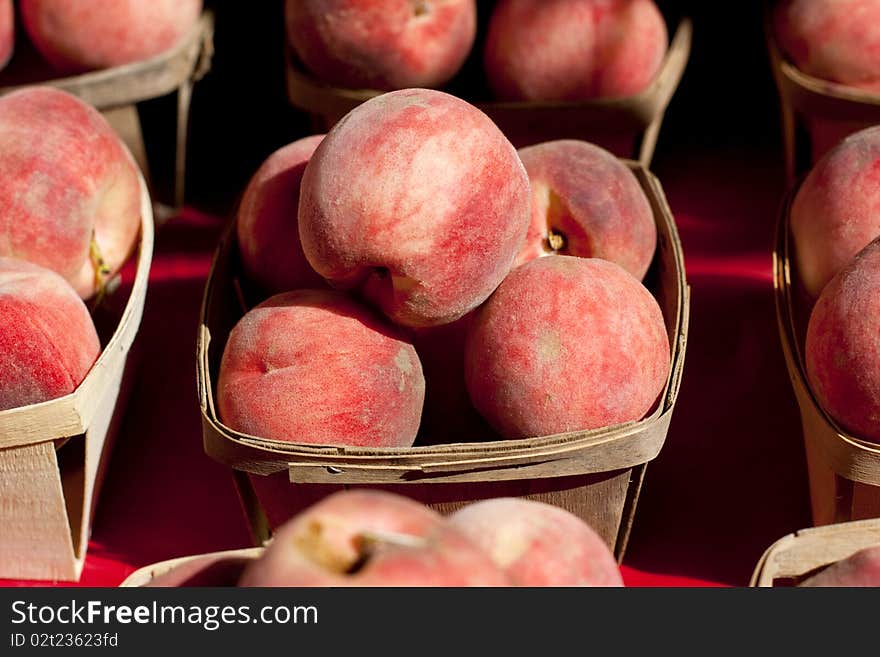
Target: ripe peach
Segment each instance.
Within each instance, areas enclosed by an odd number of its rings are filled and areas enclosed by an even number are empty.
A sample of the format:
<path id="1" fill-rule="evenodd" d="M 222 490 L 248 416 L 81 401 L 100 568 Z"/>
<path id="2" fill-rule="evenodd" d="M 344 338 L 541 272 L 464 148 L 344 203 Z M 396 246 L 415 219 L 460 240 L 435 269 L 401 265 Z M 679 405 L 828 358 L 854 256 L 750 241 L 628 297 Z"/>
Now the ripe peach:
<path id="1" fill-rule="evenodd" d="M 668 45 L 668 34 L 664 19 L 653 0 L 499 0 L 490 19 L 484 53 L 484 65 L 489 83 L 496 96 L 502 100 L 545 101 L 572 101 L 606 97 L 623 97 L 637 94 L 648 86 L 660 70 Z"/>
<path id="2" fill-rule="evenodd" d="M 470 0 L 286 0 L 286 21 L 288 40 L 306 68 L 327 83 L 339 86 L 390 90 L 414 87 L 439 87 L 453 77 L 461 67 L 472 47 L 476 32 L 476 1 Z"/>
<path id="3" fill-rule="evenodd" d="M 652 209 L 634 174 L 619 160 L 606 150 L 586 142 L 574 140 L 560 140 L 522 148 L 519 153 L 529 176 L 532 196 L 532 219 L 525 243 L 516 261 L 518 265 L 540 256 L 556 253 L 582 257 L 596 257 L 612 261 L 620 265 L 639 280 L 643 279 L 653 258 L 657 239 Z"/>
<path id="4" fill-rule="evenodd" d="M 245 275 L 263 291 L 272 294 L 303 288 L 319 288 L 325 285 L 324 280 L 314 272 L 303 254 L 299 238 L 297 214 L 302 176 L 309 159 L 323 138 L 322 134 L 298 140 L 272 153 L 252 177 L 243 195 L 238 211 L 236 227 L 240 254 Z"/>
<path id="5" fill-rule="evenodd" d="M 774 10 L 774 32 L 781 48 L 798 68 L 809 75 L 874 92 L 880 93 L 880 31 L 874 28 L 880 23 L 880 0 L 781 0 Z"/>
<path id="6" fill-rule="evenodd" d="M 623 586 L 622 576 L 613 555 L 601 537 L 588 525 L 576 516 L 560 508 L 531 500 L 512 498 L 497 498 L 469 504 L 450 516 L 450 522 L 487 553 L 517 586 L 571 586 L 616 587 Z"/>
<path id="7" fill-rule="evenodd" d="M 880 587 L 880 545 L 860 550 L 847 558 L 833 564 L 800 584 L 803 587 Z"/>
<path id="8" fill-rule="evenodd" d="M 88 0 L 19 0 L 23 24 L 32 42 L 50 64 L 61 71 L 76 72 L 107 68 L 144 60 L 162 54 L 177 45 L 185 35 L 194 28 L 202 9 L 202 0 Z"/>
<path id="9" fill-rule="evenodd" d="M 221 362 L 217 391 L 220 418 L 232 429 L 269 439 L 308 443 L 390 447 L 412 446 L 418 430 L 425 388 L 421 366 L 412 344 L 398 331 L 338 291 L 300 290 L 272 297 L 246 314 L 230 333 Z"/>
<path id="10" fill-rule="evenodd" d="M 823 409 L 845 429 L 860 438 L 880 442 L 880 308 L 880 237 L 865 248 L 858 256 L 836 275 L 823 291 L 812 312 L 807 330 L 805 353 L 807 375 L 813 392 Z"/>
<path id="11" fill-rule="evenodd" d="M 451 323 L 482 303 L 506 276 L 525 237 L 529 219 L 529 186 L 527 174 L 513 146 L 487 116 L 467 102 L 438 91 L 414 89 L 388 93 L 374 98 L 354 109 L 329 132 L 311 159 L 303 176 L 299 212 L 299 228 L 304 253 L 314 269 L 336 287 L 356 290 L 398 324 L 414 327 Z"/>
<path id="12" fill-rule="evenodd" d="M 280 528 L 260 559 L 252 563 L 242 575 L 239 586 L 431 586 L 510 586 L 510 581 L 492 562 L 489 557 L 440 515 L 419 503 L 399 495 L 373 490 L 351 490 L 331 495 L 295 517 Z"/>
<path id="13" fill-rule="evenodd" d="M 2 70 L 8 63 L 12 56 L 14 48 L 15 32 L 15 23 L 14 8 L 12 4 L 12 0 L 0 0 L 0 70 Z"/>
<path id="14" fill-rule="evenodd" d="M 107 122 L 95 109 L 68 93 L 47 87 L 31 87 L 0 97 L 0 255 L 28 260 L 54 270 L 67 279 L 84 299 L 97 289 L 97 254 L 101 256 L 111 275 L 118 270 L 134 248 L 140 227 L 141 193 L 136 165 L 127 149 Z"/>
<path id="15" fill-rule="evenodd" d="M 880 234 L 880 125 L 850 135 L 823 157 L 807 176 L 793 201 L 791 209 L 791 228 L 794 240 L 796 265 L 806 290 L 813 298 L 817 297 L 831 278 L 870 242 Z"/>
<path id="16" fill-rule="evenodd" d="M 670 367 L 670 346 L 660 307 L 648 290 L 615 262 L 556 255 L 531 261 L 514 270 L 477 314 L 466 344 L 465 367 L 467 389 L 476 408 L 504 438 L 522 438 L 597 428 L 641 419 L 653 407 L 664 387 Z"/>
<path id="17" fill-rule="evenodd" d="M 69 394 L 80 384 L 98 357 L 101 348 L 96 330 L 86 307 L 67 282 L 53 271 L 22 260 L 0 257 L 0 373 L 0 411 L 42 402 Z"/>

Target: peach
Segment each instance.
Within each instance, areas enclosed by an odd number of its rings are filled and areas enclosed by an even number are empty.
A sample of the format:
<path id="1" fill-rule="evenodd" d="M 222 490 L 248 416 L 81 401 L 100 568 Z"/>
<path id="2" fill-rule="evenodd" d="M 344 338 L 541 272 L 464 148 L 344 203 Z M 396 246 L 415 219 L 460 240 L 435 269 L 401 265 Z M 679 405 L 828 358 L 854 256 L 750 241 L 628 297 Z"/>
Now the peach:
<path id="1" fill-rule="evenodd" d="M 303 178 L 299 210 L 299 229 L 304 253 L 312 267 L 335 287 L 357 291 L 399 325 L 419 327 L 451 323 L 482 303 L 506 276 L 524 239 L 529 221 L 529 186 L 527 174 L 513 146 L 487 116 L 467 102 L 436 90 L 413 89 L 387 93 L 358 106 L 330 131 L 309 162 Z"/>
<path id="2" fill-rule="evenodd" d="M 601 258 L 617 263 L 638 279 L 643 279 L 653 258 L 657 237 L 652 208 L 633 173 L 611 153 L 590 143 L 574 140 L 560 140 L 522 148 L 519 153 L 529 176 L 532 196 L 532 219 L 527 236 L 516 262 L 520 264 L 544 255 L 555 254 Z"/>
<path id="3" fill-rule="evenodd" d="M 78 72 L 120 66 L 157 56 L 173 48 L 194 28 L 202 9 L 202 0 L 87 0 L 18 0 L 24 27 L 34 45 L 52 66 L 64 72 Z"/>
<path id="4" fill-rule="evenodd" d="M 880 32 L 875 28 L 880 22 L 880 0 L 784 0 L 775 7 L 773 19 L 774 32 L 781 49 L 787 54 L 797 68 L 812 76 L 873 92 L 880 93 Z"/>
<path id="5" fill-rule="evenodd" d="M 531 261 L 514 270 L 477 314 L 465 347 L 465 383 L 475 407 L 504 438 L 523 438 L 592 429 L 641 419 L 654 406 L 667 381 L 670 364 L 670 346 L 660 306 L 647 289 L 620 266 L 602 259 L 555 256 Z"/>
<path id="6" fill-rule="evenodd" d="M 668 35 L 665 21 L 653 0 L 500 0 L 491 15 L 484 52 L 484 66 L 490 86 L 498 99 L 514 101 L 575 101 L 606 97 L 624 97 L 637 94 L 647 88 L 659 72 L 668 47 Z"/>
<path id="7" fill-rule="evenodd" d="M 317 290 L 299 290 L 272 297 L 248 312 L 231 331 L 221 361 L 217 390 L 220 418 L 232 429 L 263 438 L 306 443 L 354 445 L 376 447 L 411 447 L 419 427 L 425 387 L 421 365 L 412 344 L 398 331 L 340 292 Z"/>
<path id="8" fill-rule="evenodd" d="M 619 568 L 607 545 L 593 529 L 578 517 L 560 508 L 536 501 L 513 498 L 496 498 L 470 504 L 450 515 L 450 522 L 490 556 L 495 564 L 507 574 L 515 585 L 532 587 L 549 586 L 622 587 L 623 581 Z"/>
<path id="9" fill-rule="evenodd" d="M 7 65 L 13 54 L 15 37 L 15 21 L 14 8 L 12 4 L 12 0 L 0 0 L 0 71 Z"/>
<path id="10" fill-rule="evenodd" d="M 488 556 L 439 514 L 417 502 L 395 494 L 373 490 L 352 490 L 333 494 L 304 511 L 281 527 L 261 558 L 250 565 L 242 575 L 239 586 L 354 586 L 413 587 L 510 586 L 510 581 L 493 563 Z"/>
<path id="11" fill-rule="evenodd" d="M 812 169 L 797 192 L 791 207 L 791 229 L 794 241 L 796 265 L 805 289 L 813 298 L 817 297 L 831 278 L 870 242 L 880 234 L 880 125 L 852 134 L 826 154 Z"/>
<path id="12" fill-rule="evenodd" d="M 260 167 L 248 183 L 239 206 L 236 225 L 240 257 L 246 277 L 263 291 L 272 294 L 303 288 L 318 288 L 325 285 L 324 280 L 314 272 L 303 254 L 299 238 L 297 215 L 301 181 L 307 163 L 324 135 L 314 135 L 296 141 L 272 153 Z"/>
<path id="13" fill-rule="evenodd" d="M 48 87 L 31 87 L 0 97 L 0 255 L 28 260 L 54 270 L 68 280 L 82 297 L 88 297 L 100 287 L 104 278 L 118 271 L 134 248 L 140 228 L 141 192 L 136 164 L 124 145 L 108 123 L 95 109 L 68 93 Z"/>
<path id="14" fill-rule="evenodd" d="M 869 245 L 826 286 L 811 313 L 806 336 L 805 353 L 807 375 L 813 392 L 822 408 L 846 430 L 859 438 L 880 442 L 880 308 L 880 237 Z"/>
<path id="15" fill-rule="evenodd" d="M 880 546 L 863 549 L 846 558 L 835 563 L 801 583 L 801 587 L 880 587 Z"/>
<path id="16" fill-rule="evenodd" d="M 462 66 L 473 45 L 476 33 L 476 1 L 470 0 L 286 0 L 286 23 L 288 40 L 305 67 L 325 82 L 339 86 L 392 90 L 413 87 L 439 87 L 452 78 Z"/>
<path id="17" fill-rule="evenodd" d="M 34 264 L 12 258 L 0 257 L 0 373 L 0 411 L 43 402 L 72 393 L 82 381 L 98 357 L 101 348 L 94 324 L 84 304 L 67 282 L 54 272 Z"/>

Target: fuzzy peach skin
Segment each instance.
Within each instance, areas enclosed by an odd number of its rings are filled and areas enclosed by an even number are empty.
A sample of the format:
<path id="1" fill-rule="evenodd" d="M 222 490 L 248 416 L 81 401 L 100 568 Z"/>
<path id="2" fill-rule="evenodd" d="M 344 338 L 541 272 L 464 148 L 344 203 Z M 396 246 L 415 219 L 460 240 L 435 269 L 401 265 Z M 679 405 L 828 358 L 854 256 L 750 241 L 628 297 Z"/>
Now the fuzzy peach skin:
<path id="1" fill-rule="evenodd" d="M 782 0 L 774 9 L 774 32 L 781 49 L 789 56 L 796 67 L 809 75 L 880 94 L 880 29 L 880 0 Z"/>
<path id="2" fill-rule="evenodd" d="M 880 234 L 880 126 L 875 126 L 849 136 L 823 157 L 810 172 L 797 193 L 791 207 L 791 228 L 794 240 L 796 265 L 806 291 L 815 299 L 831 278 L 870 242 Z"/>
<path id="3" fill-rule="evenodd" d="M 14 8 L 11 0 L 0 0 L 0 71 L 7 65 L 13 54 L 15 37 L 15 23 Z"/>
<path id="4" fill-rule="evenodd" d="M 477 314 L 465 347 L 465 373 L 467 389 L 476 408 L 502 436 L 513 439 L 587 430 L 641 419 L 652 408 L 665 385 L 670 365 L 670 347 L 660 307 L 648 290 L 620 266 L 606 260 L 557 256 L 530 261 L 514 270 Z"/>
<path id="5" fill-rule="evenodd" d="M 0 375 L 0 411 L 46 401 L 72 393 L 85 377 L 100 354 L 100 343 L 92 320 L 85 305 L 66 281 L 51 270 L 17 259 L 0 257 Z"/>
<path id="6" fill-rule="evenodd" d="M 847 558 L 833 564 L 800 584 L 803 587 L 880 587 L 880 545 L 861 550 Z"/>
<path id="7" fill-rule="evenodd" d="M 335 287 L 356 290 L 398 324 L 414 327 L 451 323 L 482 303 L 506 276 L 523 241 L 529 222 L 529 186 L 527 174 L 513 146 L 487 116 L 467 102 L 439 91 L 410 89 L 380 95 L 355 108 L 328 133 L 308 164 L 303 178 L 299 210 L 299 229 L 304 253 L 312 267 Z"/>
<path id="8" fill-rule="evenodd" d="M 664 19 L 653 0 L 500 0 L 491 15 L 484 52 L 484 66 L 490 86 L 498 99 L 513 101 L 573 101 L 607 97 L 624 97 L 637 94 L 649 86 L 659 71 L 668 48 L 668 33 Z"/>
<path id="9" fill-rule="evenodd" d="M 220 417 L 226 425 L 238 431 L 268 439 L 321 444 L 339 444 L 378 447 L 407 447 L 413 444 L 419 426 L 425 387 L 421 365 L 413 345 L 396 329 L 338 291 L 299 290 L 272 297 L 247 313 L 231 331 L 221 361 L 217 390 Z"/>
<path id="10" fill-rule="evenodd" d="M 134 249 L 141 223 L 141 194 L 136 165 L 125 146 L 104 118 L 92 107 L 66 92 L 47 87 L 31 87 L 0 97 L 0 255 L 28 260 L 54 270 L 67 279 L 83 298 L 91 296 L 96 290 L 96 259 L 92 250 L 93 239 L 111 275 L 119 269 Z"/>
<path id="11" fill-rule="evenodd" d="M 202 9 L 202 0 L 18 0 L 24 27 L 32 42 L 48 62 L 58 70 L 70 73 L 109 68 L 148 59 L 172 49 L 194 28 Z"/>
<path id="12" fill-rule="evenodd" d="M 475 0 L 286 0 L 286 23 L 288 40 L 305 67 L 323 81 L 336 86 L 390 90 L 414 87 L 439 87 L 452 78 L 462 66 L 473 45 L 476 33 L 477 12 Z"/>
<path id="13" fill-rule="evenodd" d="M 880 327 L 880 237 L 869 245 L 826 286 L 813 309 L 808 326 L 805 347 L 805 355 L 807 374 L 812 390 L 823 409 L 845 429 L 858 438 L 880 442 Z"/>
<path id="14" fill-rule="evenodd" d="M 633 173 L 611 153 L 590 143 L 574 140 L 559 140 L 522 148 L 519 153 L 529 176 L 532 198 L 532 219 L 525 242 L 516 261 L 517 265 L 545 255 L 556 254 L 600 258 L 616 262 L 638 279 L 643 279 L 653 258 L 657 240 L 656 228 L 650 204 Z"/>
<path id="15" fill-rule="evenodd" d="M 279 529 L 261 558 L 251 564 L 242 575 L 239 586 L 342 586 L 409 587 L 510 586 L 510 581 L 494 564 L 487 555 L 440 515 L 419 503 L 399 495 L 375 490 L 351 490 L 331 495 L 295 517 Z"/>
<path id="16" fill-rule="evenodd" d="M 515 498 L 496 498 L 470 504 L 452 514 L 449 521 L 490 556 L 517 586 L 538 587 L 549 586 L 564 587 L 623 587 L 623 580 L 615 559 L 602 538 L 588 525 L 576 516 L 560 508 L 540 502 Z"/>
<path id="17" fill-rule="evenodd" d="M 319 288 L 325 286 L 325 282 L 310 266 L 303 253 L 299 237 L 297 216 L 301 181 L 307 163 L 324 136 L 314 135 L 296 141 L 272 153 L 259 168 L 249 182 L 239 206 L 236 226 L 240 256 L 245 275 L 263 291 L 272 294 L 303 288 Z"/>

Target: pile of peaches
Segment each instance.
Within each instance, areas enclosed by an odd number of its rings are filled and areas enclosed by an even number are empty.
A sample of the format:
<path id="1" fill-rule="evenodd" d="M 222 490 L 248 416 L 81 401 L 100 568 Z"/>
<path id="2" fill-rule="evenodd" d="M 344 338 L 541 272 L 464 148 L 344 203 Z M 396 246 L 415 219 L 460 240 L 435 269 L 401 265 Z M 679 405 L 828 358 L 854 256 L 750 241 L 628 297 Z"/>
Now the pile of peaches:
<path id="1" fill-rule="evenodd" d="M 84 301 L 102 293 L 108 280 L 120 269 L 135 247 L 141 224 L 141 184 L 137 166 L 123 143 L 99 112 L 68 93 L 46 87 L 31 87 L 0 97 L 0 411 L 39 403 L 71 393 L 85 377 L 100 353 L 101 345 L 93 320 Z"/>
<path id="2" fill-rule="evenodd" d="M 479 11 L 488 14 L 482 54 L 482 73 L 495 99 L 506 101 L 574 101 L 635 95 L 648 87 L 659 71 L 669 45 L 666 22 L 653 0 L 504 0 L 481 2 L 474 0 L 385 0 L 379 3 L 348 0 L 286 0 L 287 37 L 291 49 L 302 66 L 317 79 L 332 86 L 386 91 L 417 87 L 442 88 L 460 73 L 476 44 Z"/>
<path id="3" fill-rule="evenodd" d="M 806 372 L 812 390 L 821 406 L 844 430 L 861 439 L 880 442 L 880 125 L 856 133 L 846 138 L 820 160 L 805 179 L 792 202 L 790 219 L 794 246 L 794 260 L 803 289 L 812 307 L 806 334 L 805 349 Z"/>
<path id="4" fill-rule="evenodd" d="M 580 431 L 640 420 L 656 403 L 669 375 L 670 345 L 660 305 L 641 281 L 654 258 L 657 236 L 651 205 L 631 170 L 608 152 L 586 142 L 571 140 L 543 143 L 517 151 L 486 115 L 463 100 L 436 90 L 410 89 L 382 94 L 355 108 L 327 134 L 295 142 L 270 156 L 246 188 L 238 211 L 237 230 L 241 268 L 252 298 L 264 299 L 243 316 L 227 337 L 216 386 L 220 419 L 234 430 L 268 439 L 305 443 L 399 448 L 413 446 L 419 433 L 460 441 L 486 439 L 485 421 L 502 437 L 513 439 Z"/>

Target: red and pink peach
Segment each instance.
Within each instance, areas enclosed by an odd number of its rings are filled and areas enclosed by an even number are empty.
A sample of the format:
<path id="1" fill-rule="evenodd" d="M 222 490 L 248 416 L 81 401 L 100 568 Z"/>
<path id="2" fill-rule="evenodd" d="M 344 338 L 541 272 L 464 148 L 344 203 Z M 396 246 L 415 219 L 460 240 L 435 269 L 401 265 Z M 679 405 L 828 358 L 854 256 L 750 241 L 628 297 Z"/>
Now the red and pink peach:
<path id="1" fill-rule="evenodd" d="M 529 221 L 529 184 L 527 174 L 513 146 L 486 115 L 465 101 L 439 91 L 412 89 L 380 95 L 355 108 L 329 132 L 307 165 L 302 184 L 299 210 L 299 228 L 303 251 L 314 270 L 336 287 L 357 291 L 399 325 L 421 327 L 453 322 L 481 304 L 507 275 L 524 240 Z"/>
<path id="2" fill-rule="evenodd" d="M 43 402 L 72 393 L 83 380 L 100 354 L 100 342 L 89 312 L 70 284 L 53 271 L 22 260 L 0 257 L 0 387 L 0 411 Z"/>
<path id="3" fill-rule="evenodd" d="M 652 208 L 633 173 L 618 159 L 606 150 L 584 141 L 562 140 L 539 144 L 521 149 L 519 153 L 529 176 L 532 198 L 532 219 L 525 243 L 516 261 L 517 265 L 541 256 L 553 254 L 601 258 L 617 263 L 638 279 L 643 279 L 653 258 L 657 240 Z"/>
<path id="4" fill-rule="evenodd" d="M 532 587 L 556 586 L 613 587 L 623 587 L 622 576 L 610 549 L 596 532 L 578 517 L 560 508 L 540 502 L 515 498 L 497 498 L 469 504 L 450 516 L 451 524 L 467 536 L 490 556 L 495 564 L 509 576 L 514 585 Z"/>
<path id="5" fill-rule="evenodd" d="M 268 439 L 306 443 L 388 447 L 411 447 L 418 431 L 424 398 L 425 386 L 421 365 L 411 342 L 395 328 L 338 291 L 300 290 L 272 297 L 247 313 L 231 331 L 223 353 L 217 385 L 218 411 L 223 422 L 234 430 Z"/>
<path id="6" fill-rule="evenodd" d="M 818 297 L 825 285 L 869 243 L 880 235 L 880 125 L 850 135 L 824 156 L 812 169 L 797 192 L 791 207 L 791 228 L 794 241 L 796 267 L 807 293 L 814 298 Z"/>
<path id="7" fill-rule="evenodd" d="M 453 77 L 462 66 L 472 47 L 476 33 L 476 1 L 470 0 L 286 0 L 286 21 L 288 40 L 305 67 L 325 82 L 339 86 L 391 90 L 415 87 L 439 87 Z"/>
<path id="8" fill-rule="evenodd" d="M 272 153 L 258 169 L 247 185 L 238 210 L 236 226 L 239 250 L 245 276 L 264 293 L 273 294 L 304 288 L 319 288 L 325 286 L 324 280 L 314 272 L 305 257 L 300 243 L 297 218 L 301 181 L 305 168 L 314 151 L 323 139 L 323 135 L 316 135 L 298 140 Z"/>
<path id="9" fill-rule="evenodd" d="M 0 97 L 0 255 L 28 260 L 54 270 L 68 280 L 82 297 L 92 296 L 104 276 L 99 272 L 100 259 L 111 276 L 119 269 L 134 249 L 141 223 L 141 188 L 136 164 L 119 137 L 97 110 L 70 94 L 50 87 L 30 87 Z"/>
<path id="10" fill-rule="evenodd" d="M 812 312 L 808 326 L 805 348 L 806 371 L 812 390 L 822 408 L 846 430 L 858 438 L 880 442 L 880 318 L 880 237 L 869 245 L 852 261 L 838 273 L 824 289 Z"/>
<path id="11" fill-rule="evenodd" d="M 636 279 L 617 264 L 599 259 L 556 256 L 532 260 L 513 271 L 476 315 L 465 348 L 465 383 L 475 407 L 503 437 L 514 439 L 593 429 L 642 419 L 656 403 L 669 375 L 670 345 L 661 309 L 651 293 Z"/>

